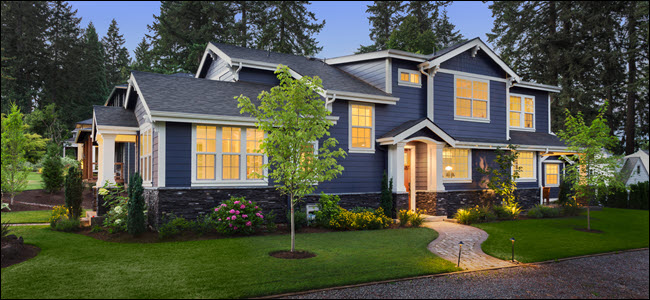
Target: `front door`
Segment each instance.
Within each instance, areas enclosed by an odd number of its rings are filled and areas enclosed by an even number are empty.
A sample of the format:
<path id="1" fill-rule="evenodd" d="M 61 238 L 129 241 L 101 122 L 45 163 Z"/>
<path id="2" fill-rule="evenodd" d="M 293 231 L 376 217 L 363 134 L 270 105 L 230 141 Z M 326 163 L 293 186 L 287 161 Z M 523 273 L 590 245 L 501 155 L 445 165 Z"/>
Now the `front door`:
<path id="1" fill-rule="evenodd" d="M 407 192 L 409 196 L 408 198 L 409 200 L 408 202 L 409 210 L 412 210 L 410 198 L 411 200 L 411 149 L 405 149 L 404 152 L 404 184 Z"/>

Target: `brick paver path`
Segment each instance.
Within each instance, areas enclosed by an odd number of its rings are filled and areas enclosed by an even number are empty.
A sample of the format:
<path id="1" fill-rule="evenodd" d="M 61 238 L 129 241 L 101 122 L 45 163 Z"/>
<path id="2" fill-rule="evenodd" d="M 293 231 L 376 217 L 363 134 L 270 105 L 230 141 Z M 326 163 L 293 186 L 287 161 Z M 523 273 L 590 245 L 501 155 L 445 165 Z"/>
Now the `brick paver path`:
<path id="1" fill-rule="evenodd" d="M 511 262 L 498 259 L 484 253 L 481 248 L 481 244 L 488 238 L 488 234 L 483 230 L 473 227 L 450 222 L 425 222 L 424 226 L 435 230 L 439 233 L 439 237 L 428 245 L 428 249 L 435 254 L 456 264 L 458 262 L 459 246 L 459 242 L 463 242 L 460 267 L 466 270 L 475 270 L 489 268 L 513 266 Z"/>

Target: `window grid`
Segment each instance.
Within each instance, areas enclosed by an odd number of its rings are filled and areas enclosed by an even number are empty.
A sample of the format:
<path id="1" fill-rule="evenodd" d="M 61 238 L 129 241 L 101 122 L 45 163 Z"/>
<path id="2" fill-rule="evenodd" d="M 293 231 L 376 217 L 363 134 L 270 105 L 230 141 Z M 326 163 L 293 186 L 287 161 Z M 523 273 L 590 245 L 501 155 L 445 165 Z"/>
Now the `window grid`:
<path id="1" fill-rule="evenodd" d="M 352 104 L 351 107 L 351 147 L 356 148 L 372 149 L 372 144 L 373 106 Z"/>
<path id="2" fill-rule="evenodd" d="M 443 178 L 448 179 L 469 179 L 469 149 L 444 148 L 443 151 Z"/>
<path id="3" fill-rule="evenodd" d="M 535 164 L 534 153 L 532 152 L 519 152 L 519 155 L 517 159 L 514 164 L 514 168 L 519 168 L 519 179 L 535 179 L 535 172 L 534 168 Z"/>
<path id="4" fill-rule="evenodd" d="M 236 180 L 240 179 L 240 163 L 241 141 L 241 128 L 229 127 L 222 127 L 222 159 L 223 163 L 222 170 L 222 179 L 227 180 Z"/>
<path id="5" fill-rule="evenodd" d="M 545 181 L 546 185 L 559 185 L 559 165 L 557 164 L 545 164 L 545 177 L 546 175 Z"/>
<path id="6" fill-rule="evenodd" d="M 404 70 L 400 69 L 399 72 L 399 83 L 401 84 L 405 84 L 414 86 L 418 86 L 421 85 L 420 74 L 416 71 Z"/>
<path id="7" fill-rule="evenodd" d="M 477 119 L 488 119 L 488 83 L 483 81 L 473 80 L 460 78 L 456 78 L 456 116 Z"/>
<path id="8" fill-rule="evenodd" d="M 152 129 L 148 129 L 141 132 L 140 135 L 139 151 L 140 153 L 140 172 L 142 176 L 143 181 L 148 182 L 152 181 Z"/>
<path id="9" fill-rule="evenodd" d="M 197 164 L 197 171 L 196 178 L 199 180 L 215 180 L 215 167 L 216 145 L 216 126 L 199 126 L 196 127 L 196 142 Z"/>
<path id="10" fill-rule="evenodd" d="M 246 169 L 247 179 L 262 179 L 263 177 L 262 171 L 263 159 L 263 155 L 260 151 L 260 147 L 261 143 L 264 138 L 264 133 L 262 130 L 250 128 L 246 130 Z"/>
<path id="11" fill-rule="evenodd" d="M 534 102 L 534 98 L 528 96 L 510 95 L 510 127 L 530 129 L 534 129 L 534 115 L 535 111 Z"/>

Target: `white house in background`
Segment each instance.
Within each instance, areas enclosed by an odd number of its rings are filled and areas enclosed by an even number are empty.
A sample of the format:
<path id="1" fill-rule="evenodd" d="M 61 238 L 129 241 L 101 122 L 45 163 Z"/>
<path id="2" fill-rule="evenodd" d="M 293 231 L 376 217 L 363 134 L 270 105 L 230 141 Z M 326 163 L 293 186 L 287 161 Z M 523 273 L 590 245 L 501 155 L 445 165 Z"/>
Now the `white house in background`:
<path id="1" fill-rule="evenodd" d="M 622 165 L 621 171 L 625 185 L 629 185 L 634 184 L 641 182 L 645 182 L 649 180 L 648 169 L 648 160 L 649 156 L 647 150 L 640 150 L 637 152 L 624 157 L 623 167 Z"/>

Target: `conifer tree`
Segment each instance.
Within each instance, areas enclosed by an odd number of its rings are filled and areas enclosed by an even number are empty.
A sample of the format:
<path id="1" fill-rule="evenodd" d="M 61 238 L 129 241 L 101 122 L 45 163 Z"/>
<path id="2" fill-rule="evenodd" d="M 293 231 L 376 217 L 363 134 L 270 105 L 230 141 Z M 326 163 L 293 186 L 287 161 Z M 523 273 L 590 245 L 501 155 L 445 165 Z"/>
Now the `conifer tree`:
<path id="1" fill-rule="evenodd" d="M 313 56 L 322 50 L 315 39 L 314 35 L 319 33 L 325 25 L 325 21 L 319 22 L 316 18 L 314 12 L 309 11 L 307 7 L 309 1 L 295 1 L 291 2 L 279 1 L 272 1 L 269 7 L 268 15 L 261 33 L 257 39 L 257 48 L 276 52 L 308 56 Z"/>
<path id="2" fill-rule="evenodd" d="M 127 222 L 127 231 L 134 236 L 138 236 L 146 230 L 144 214 L 145 206 L 142 183 L 142 179 L 139 173 L 135 173 L 130 179 L 128 192 L 129 196 Z"/>
<path id="3" fill-rule="evenodd" d="M 255 36 L 259 35 L 262 28 L 263 28 L 268 16 L 266 10 L 269 5 L 269 1 L 232 1 L 232 5 L 233 13 L 240 15 L 240 19 L 236 22 L 234 30 L 233 39 L 234 44 L 243 47 L 256 47 L 255 42 Z"/>
<path id="4" fill-rule="evenodd" d="M 51 194 L 59 191 L 63 186 L 64 181 L 63 172 L 63 166 L 60 155 L 61 152 L 59 146 L 54 143 L 49 143 L 47 150 L 47 155 L 44 162 L 41 176 L 43 181 L 43 189 Z"/>
<path id="5" fill-rule="evenodd" d="M 371 26 L 370 31 L 370 38 L 374 44 L 366 46 L 361 45 L 357 52 L 358 53 L 364 53 L 383 50 L 387 49 L 387 44 L 393 30 L 398 26 L 401 21 L 402 17 L 400 14 L 404 8 L 402 1 L 374 1 L 373 5 L 368 5 L 366 12 L 370 14 L 368 19 Z"/>
<path id="6" fill-rule="evenodd" d="M 153 70 L 153 56 L 150 47 L 150 45 L 144 36 L 141 41 L 138 45 L 134 51 L 134 59 L 132 63 L 129 68 L 131 70 L 150 72 Z"/>
<path id="7" fill-rule="evenodd" d="M 111 90 L 116 85 L 124 83 L 128 78 L 123 77 L 124 71 L 128 66 L 130 62 L 129 54 L 127 49 L 124 45 L 126 41 L 121 33 L 120 35 L 116 20 L 114 18 L 108 28 L 107 34 L 102 40 L 105 56 L 105 65 L 108 89 Z"/>
<path id="8" fill-rule="evenodd" d="M 70 214 L 70 219 L 79 219 L 83 211 L 82 206 L 83 196 L 82 198 L 83 189 L 83 185 L 81 173 L 81 169 L 73 165 L 68 170 L 68 172 L 65 178 L 65 204 Z"/>
<path id="9" fill-rule="evenodd" d="M 447 10 L 445 9 L 440 16 L 436 21 L 434 25 L 434 31 L 436 35 L 437 42 L 436 46 L 437 50 L 443 49 L 458 43 L 462 42 L 464 39 L 463 35 L 460 32 L 460 30 L 455 30 L 455 25 L 450 22 L 447 14 Z"/>
<path id="10" fill-rule="evenodd" d="M 82 56 L 83 63 L 81 71 L 81 84 L 83 96 L 75 113 L 78 119 L 82 119 L 90 117 L 92 113 L 92 105 L 96 105 L 103 104 L 109 92 L 106 80 L 106 72 L 104 64 L 105 60 L 103 47 L 99 39 L 93 23 L 90 22 L 84 34 L 83 57 Z"/>

